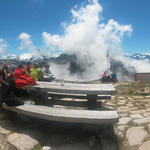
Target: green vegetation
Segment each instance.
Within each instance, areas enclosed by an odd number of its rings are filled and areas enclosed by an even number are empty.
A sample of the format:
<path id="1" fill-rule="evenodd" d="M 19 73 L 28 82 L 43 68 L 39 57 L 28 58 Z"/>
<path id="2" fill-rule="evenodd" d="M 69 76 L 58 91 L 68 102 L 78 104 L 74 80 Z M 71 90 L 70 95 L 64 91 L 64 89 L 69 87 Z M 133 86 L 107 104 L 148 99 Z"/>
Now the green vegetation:
<path id="1" fill-rule="evenodd" d="M 117 136 L 118 140 L 119 150 L 122 150 L 123 143 L 125 140 L 123 137 L 119 136 Z"/>
<path id="2" fill-rule="evenodd" d="M 42 146 L 39 144 L 35 145 L 32 149 L 33 150 L 41 150 Z"/>

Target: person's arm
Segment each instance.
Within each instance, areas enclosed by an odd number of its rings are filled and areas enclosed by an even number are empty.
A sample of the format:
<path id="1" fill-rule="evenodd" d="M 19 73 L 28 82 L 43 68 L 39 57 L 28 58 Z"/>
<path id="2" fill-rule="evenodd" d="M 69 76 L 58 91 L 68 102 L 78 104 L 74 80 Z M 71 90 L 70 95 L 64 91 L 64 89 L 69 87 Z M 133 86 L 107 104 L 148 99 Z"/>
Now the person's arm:
<path id="1" fill-rule="evenodd" d="M 29 77 L 30 75 L 26 69 L 24 69 L 24 71 Z"/>
<path id="2" fill-rule="evenodd" d="M 6 72 L 8 71 L 4 70 L 5 77 L 8 78 L 11 74 L 12 73 L 8 73 Z"/>

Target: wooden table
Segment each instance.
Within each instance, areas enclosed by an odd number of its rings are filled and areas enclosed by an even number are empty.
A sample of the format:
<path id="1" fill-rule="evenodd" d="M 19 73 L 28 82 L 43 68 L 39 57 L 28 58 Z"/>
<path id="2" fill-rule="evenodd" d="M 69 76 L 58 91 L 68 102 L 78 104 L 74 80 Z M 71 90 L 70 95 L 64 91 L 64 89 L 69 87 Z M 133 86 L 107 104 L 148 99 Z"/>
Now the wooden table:
<path id="1" fill-rule="evenodd" d="M 38 92 L 39 91 L 53 92 L 58 93 L 71 94 L 78 95 L 83 94 L 87 96 L 88 103 L 88 107 L 91 109 L 95 109 L 97 102 L 97 96 L 100 95 L 111 95 L 115 93 L 115 89 L 113 85 L 111 84 L 89 84 L 71 83 L 66 83 L 50 82 L 46 82 L 38 81 L 36 85 L 32 86 L 24 86 L 23 89 L 28 89 L 33 90 Z"/>

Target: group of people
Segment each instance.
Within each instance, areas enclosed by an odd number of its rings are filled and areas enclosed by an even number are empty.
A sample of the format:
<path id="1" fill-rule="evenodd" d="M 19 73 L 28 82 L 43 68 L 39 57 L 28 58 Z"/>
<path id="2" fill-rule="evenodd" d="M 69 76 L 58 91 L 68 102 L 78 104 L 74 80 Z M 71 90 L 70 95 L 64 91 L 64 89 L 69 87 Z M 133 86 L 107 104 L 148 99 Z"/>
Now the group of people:
<path id="1" fill-rule="evenodd" d="M 114 73 L 107 73 L 107 71 L 106 71 L 102 74 L 102 78 L 100 79 L 102 83 L 103 82 L 117 82 L 117 77 L 116 73 L 112 72 Z"/>
<path id="2" fill-rule="evenodd" d="M 34 63 L 31 67 L 30 63 L 29 63 L 25 65 L 21 64 L 13 71 L 15 72 L 10 72 L 10 68 L 5 64 L 3 66 L 0 70 L 0 102 L 3 103 L 3 101 L 7 101 L 5 100 L 9 98 L 7 97 L 11 97 L 11 93 L 14 93 L 15 89 L 19 88 L 25 85 L 35 85 L 36 83 L 36 81 L 43 80 L 44 76 L 44 74 L 48 74 L 51 73 L 49 69 L 49 65 L 47 63 L 44 67 L 43 72 L 38 63 Z"/>

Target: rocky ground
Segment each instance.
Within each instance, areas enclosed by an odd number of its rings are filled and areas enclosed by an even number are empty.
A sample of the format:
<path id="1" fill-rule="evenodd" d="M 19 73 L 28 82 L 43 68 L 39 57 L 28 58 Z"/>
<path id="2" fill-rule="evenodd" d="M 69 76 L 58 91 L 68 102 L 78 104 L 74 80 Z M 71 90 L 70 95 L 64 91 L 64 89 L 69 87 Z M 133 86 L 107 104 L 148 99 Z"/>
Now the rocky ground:
<path id="1" fill-rule="evenodd" d="M 93 125 L 90 129 L 89 125 L 87 128 L 80 125 L 67 124 L 63 124 L 38 120 L 19 115 L 19 117 L 15 114 L 11 112 L 9 113 L 1 110 L 0 119 L 0 150 L 119 150 L 150 150 L 150 88 L 150 83 L 138 82 L 119 82 L 114 85 L 118 93 L 112 96 L 112 100 L 103 100 L 103 106 L 108 108 L 117 110 L 119 117 L 119 122 L 113 126 L 114 131 L 110 126 L 101 126 L 97 129 L 93 130 Z M 115 134 L 112 132 L 115 131 Z"/>

